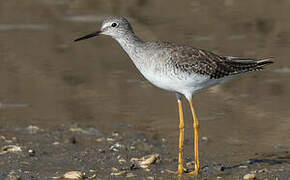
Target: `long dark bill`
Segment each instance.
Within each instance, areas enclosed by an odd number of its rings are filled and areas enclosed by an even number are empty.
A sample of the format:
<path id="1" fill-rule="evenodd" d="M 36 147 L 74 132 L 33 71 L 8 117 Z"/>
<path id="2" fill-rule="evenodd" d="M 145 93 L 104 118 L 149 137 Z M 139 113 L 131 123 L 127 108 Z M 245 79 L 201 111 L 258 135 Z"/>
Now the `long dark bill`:
<path id="1" fill-rule="evenodd" d="M 75 42 L 78 41 L 87 39 L 93 37 L 97 36 L 103 31 L 98 31 L 93 33 L 92 33 L 84 36 L 76 39 L 74 40 Z"/>

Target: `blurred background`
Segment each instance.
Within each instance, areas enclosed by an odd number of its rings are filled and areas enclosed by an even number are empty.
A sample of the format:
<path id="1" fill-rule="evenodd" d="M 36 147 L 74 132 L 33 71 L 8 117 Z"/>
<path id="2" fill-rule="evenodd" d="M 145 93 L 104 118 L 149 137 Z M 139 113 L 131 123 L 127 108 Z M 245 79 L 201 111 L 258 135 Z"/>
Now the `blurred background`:
<path id="1" fill-rule="evenodd" d="M 221 0 L 172 1 L 164 0 L 126 0 L 11 0 L 0 2 L 0 121 L 1 127 L 25 127 L 32 124 L 47 129 L 52 129 L 62 125 L 79 124 L 83 126 L 92 126 L 103 132 L 124 132 L 129 131 L 149 134 L 156 138 L 166 138 L 173 147 L 177 147 L 178 123 L 177 105 L 174 94 L 154 87 L 142 77 L 123 50 L 113 39 L 103 36 L 76 43 L 72 40 L 98 30 L 103 17 L 107 15 L 121 15 L 127 17 L 137 34 L 144 40 L 167 40 L 209 50 L 222 55 L 226 55 L 265 58 L 266 57 L 275 57 L 275 63 L 261 72 L 253 72 L 222 85 L 217 86 L 194 96 L 194 101 L 199 119 L 201 136 L 207 138 L 212 142 L 202 152 L 202 156 L 217 159 L 221 157 L 215 152 L 222 152 L 222 157 L 230 159 L 233 152 L 243 153 L 289 149 L 290 115 L 289 107 L 290 101 L 290 60 L 290 1 L 285 0 L 273 1 L 255 0 L 251 1 Z M 184 101 L 186 132 L 186 143 L 192 142 L 192 121 L 187 102 Z M 192 146 L 185 148 L 186 151 L 192 151 Z"/>

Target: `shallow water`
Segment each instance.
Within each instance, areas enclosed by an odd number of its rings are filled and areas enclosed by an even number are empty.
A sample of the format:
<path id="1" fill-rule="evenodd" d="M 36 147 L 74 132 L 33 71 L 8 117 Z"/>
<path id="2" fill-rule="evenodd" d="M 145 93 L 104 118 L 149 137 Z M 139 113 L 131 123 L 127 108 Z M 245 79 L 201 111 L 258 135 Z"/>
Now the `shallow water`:
<path id="1" fill-rule="evenodd" d="M 254 57 L 274 57 L 275 64 L 268 67 L 265 71 L 250 73 L 228 83 L 214 87 L 194 96 L 194 101 L 200 122 L 200 135 L 208 138 L 209 143 L 201 144 L 201 158 L 209 162 L 240 162 L 254 153 L 290 150 L 290 114 L 289 107 L 290 101 L 289 84 L 290 52 L 290 24 L 289 1 L 235 1 L 231 0 L 221 1 L 161 1 L 145 0 L 131 1 L 125 4 L 120 1 L 97 1 L 93 0 L 81 1 L 60 1 L 34 0 L 17 3 L 13 0 L 0 2 L 0 63 L 0 100 L 1 104 L 21 105 L 21 107 L 9 106 L 0 109 L 0 126 L 26 126 L 33 124 L 41 127 L 54 128 L 62 124 L 78 123 L 84 126 L 93 126 L 104 132 L 118 131 L 126 132 L 129 126 L 133 132 L 141 132 L 157 139 L 166 138 L 172 145 L 172 154 L 177 154 L 178 124 L 177 107 L 174 94 L 156 88 L 144 79 L 136 69 L 125 53 L 114 40 L 107 37 L 100 37 L 76 43 L 71 42 L 75 38 L 97 30 L 103 16 L 113 14 L 126 16 L 132 24 L 137 35 L 146 40 L 168 40 L 210 50 L 222 55 Z M 186 129 L 185 140 L 185 154 L 192 157 L 192 121 L 187 102 L 184 101 Z"/>

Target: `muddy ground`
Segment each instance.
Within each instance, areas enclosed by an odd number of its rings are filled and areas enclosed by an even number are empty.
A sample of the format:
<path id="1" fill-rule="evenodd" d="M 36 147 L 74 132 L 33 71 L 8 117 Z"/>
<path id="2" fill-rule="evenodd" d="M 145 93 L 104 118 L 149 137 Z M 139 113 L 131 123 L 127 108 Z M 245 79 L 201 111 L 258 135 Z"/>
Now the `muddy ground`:
<path id="1" fill-rule="evenodd" d="M 0 179 L 62 179 L 65 173 L 72 171 L 79 171 L 84 179 L 149 179 L 178 179 L 176 175 L 171 172 L 177 169 L 177 149 L 175 145 L 169 144 L 166 138 L 161 139 L 154 137 L 154 132 L 150 135 L 135 131 L 133 127 L 128 127 L 126 131 L 106 133 L 93 127 L 80 127 L 76 125 L 63 125 L 53 129 L 43 129 L 36 126 L 20 127 L 15 128 L 3 127 L 1 129 L 2 134 L 0 144 L 2 148 L 1 154 L 0 175 Z M 276 151 L 264 153 L 265 152 L 252 152 L 249 154 L 239 154 L 243 157 L 243 161 L 238 161 L 230 163 L 211 161 L 204 161 L 205 157 L 201 156 L 201 161 L 202 173 L 195 179 L 243 179 L 245 175 L 249 174 L 253 175 L 258 179 L 288 179 L 289 175 L 290 161 L 290 155 L 288 151 L 278 146 Z M 140 166 L 134 159 L 140 159 L 145 156 L 158 154 L 154 160 L 146 167 Z M 193 168 L 193 160 L 188 154 L 185 158 L 185 164 L 190 172 Z M 201 141 L 201 150 L 206 150 L 211 140 L 203 137 Z M 191 176 L 185 175 L 183 179 L 192 179 Z M 192 146 L 192 144 L 187 142 L 185 146 Z M 13 153 L 13 146 L 18 146 Z"/>

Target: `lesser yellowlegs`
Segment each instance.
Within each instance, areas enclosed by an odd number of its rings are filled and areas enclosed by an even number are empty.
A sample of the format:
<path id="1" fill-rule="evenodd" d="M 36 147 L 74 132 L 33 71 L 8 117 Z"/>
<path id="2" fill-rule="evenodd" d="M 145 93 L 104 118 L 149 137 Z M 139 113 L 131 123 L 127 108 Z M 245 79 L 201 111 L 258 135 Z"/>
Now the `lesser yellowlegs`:
<path id="1" fill-rule="evenodd" d="M 199 124 L 192 101 L 192 95 L 201 90 L 223 82 L 248 72 L 262 70 L 264 66 L 273 63 L 273 62 L 267 59 L 260 59 L 244 58 L 228 56 L 220 56 L 208 51 L 183 45 L 178 45 L 172 42 L 160 41 L 150 42 L 152 41 L 143 41 L 134 33 L 132 28 L 128 21 L 123 17 L 113 16 L 109 16 L 104 19 L 100 31 L 95 32 L 74 40 L 77 41 L 87 39 L 101 34 L 110 36 L 118 41 L 118 42 L 127 53 L 133 62 L 146 79 L 156 86 L 165 90 L 175 92 L 177 99 L 179 111 L 179 116 L 180 122 L 179 127 L 180 131 L 179 140 L 179 150 L 178 173 L 180 175 L 184 173 L 183 158 L 184 124 L 182 105 L 181 98 L 183 94 L 189 102 L 193 118 L 194 135 L 195 169 L 190 174 L 196 175 L 200 172 L 198 141 L 199 131 Z"/>

